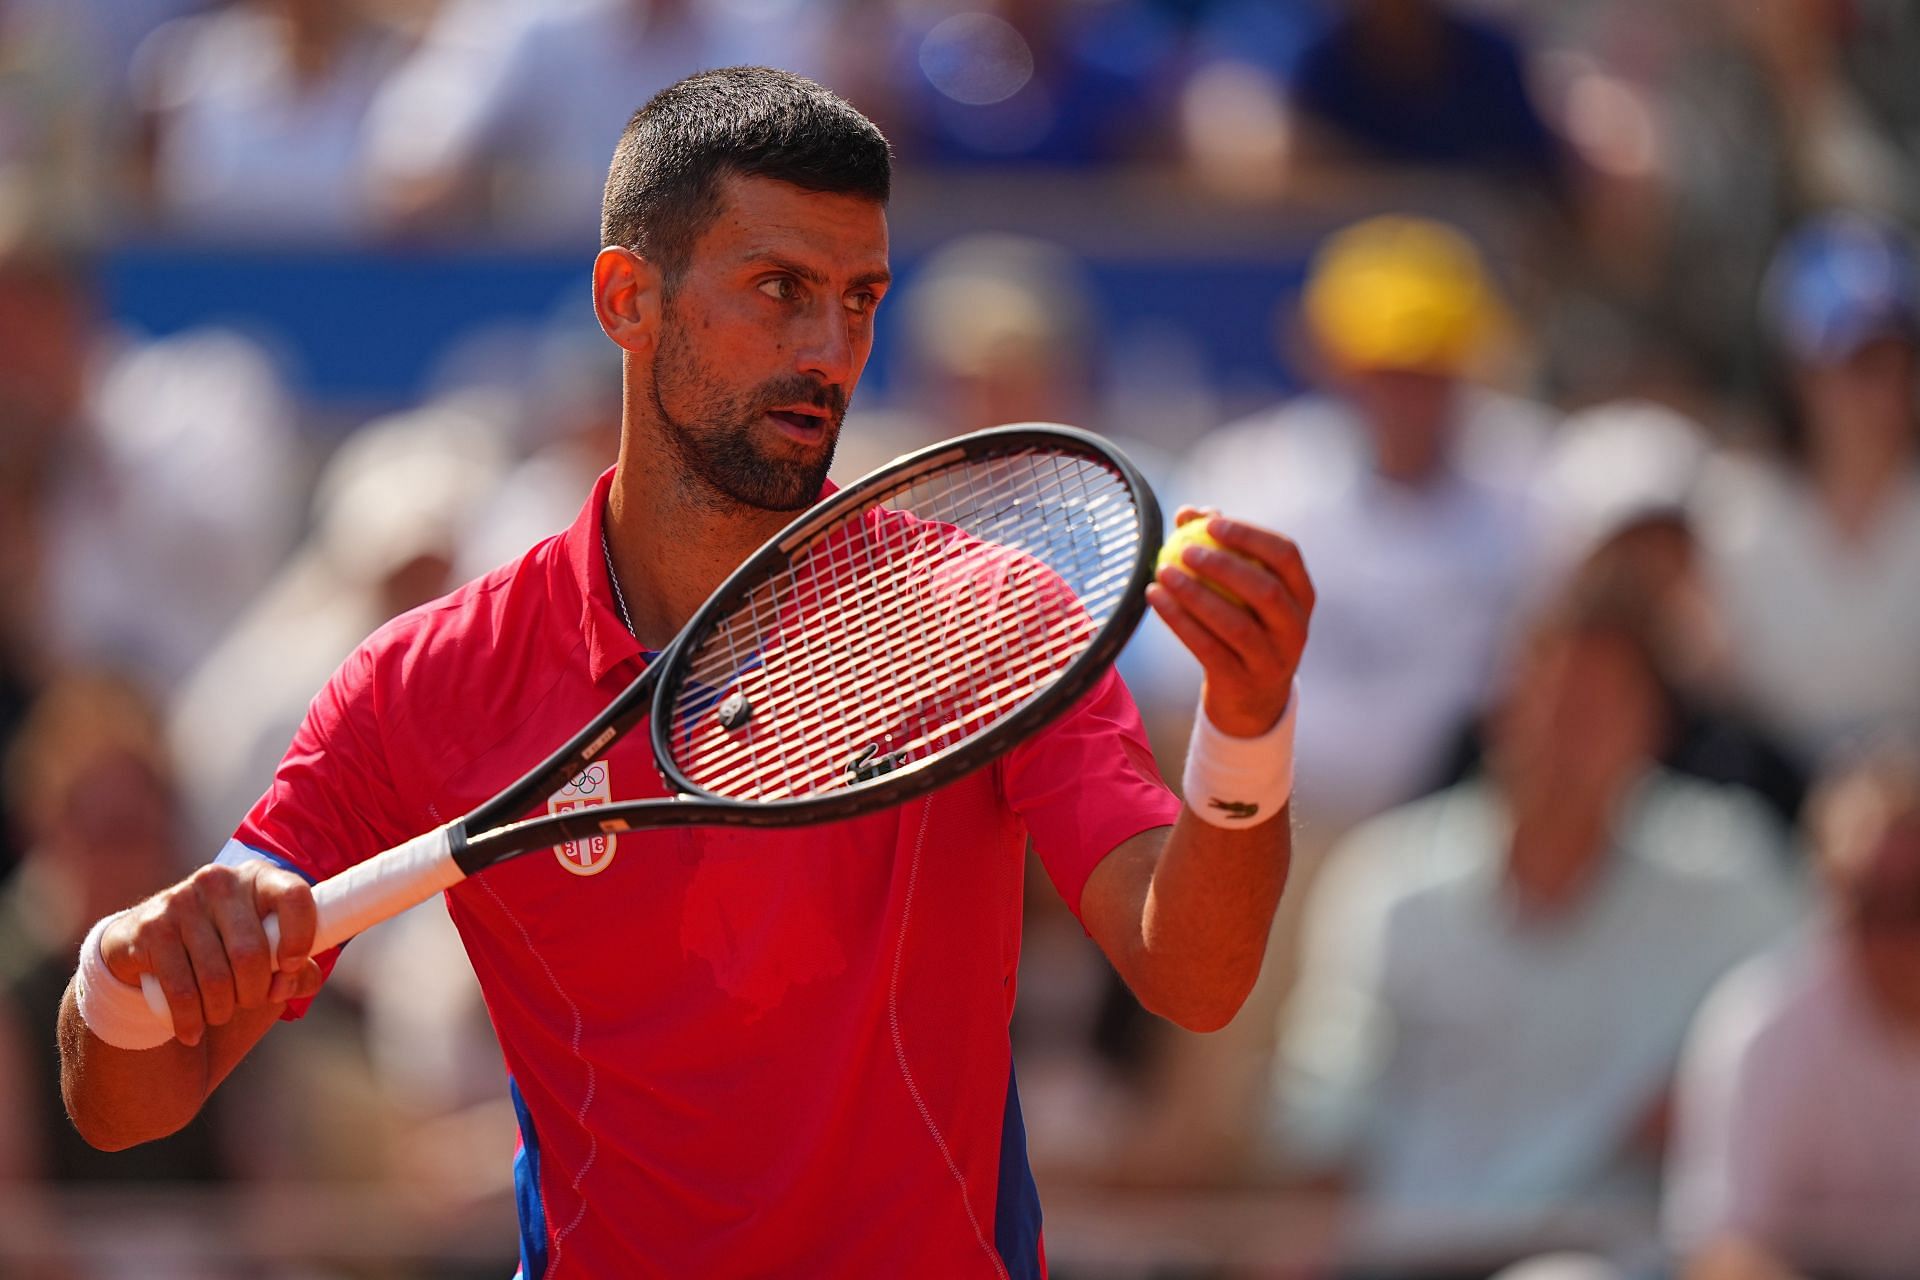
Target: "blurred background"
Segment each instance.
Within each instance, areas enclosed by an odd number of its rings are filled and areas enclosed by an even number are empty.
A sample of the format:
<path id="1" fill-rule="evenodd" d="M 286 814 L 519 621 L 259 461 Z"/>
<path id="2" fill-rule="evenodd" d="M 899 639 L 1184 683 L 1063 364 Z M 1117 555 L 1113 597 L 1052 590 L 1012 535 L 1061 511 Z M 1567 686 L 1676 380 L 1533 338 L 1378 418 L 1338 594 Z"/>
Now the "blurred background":
<path id="1" fill-rule="evenodd" d="M 1296 537 L 1321 593 L 1302 680 L 1296 865 L 1259 989 L 1230 1029 L 1191 1037 L 1141 1014 L 1039 874 L 1033 874 L 1015 1045 L 1055 1277 L 1920 1277 L 1920 481 L 1920 265 L 1920 6 L 1883 0 L 0 0 L 0 1277 L 504 1277 L 514 1265 L 513 1120 L 490 1030 L 443 910 L 425 907 L 355 946 L 307 1022 L 268 1039 L 187 1133 L 129 1154 L 93 1153 L 65 1125 L 54 1079 L 53 1013 L 87 924 L 209 859 L 263 788 L 314 690 L 367 631 L 563 528 L 617 448 L 619 360 L 593 323 L 587 283 L 607 156 L 631 111 L 690 70 L 760 60 L 814 75 L 876 118 L 896 146 L 895 291 L 841 444 L 843 480 L 924 441 L 1009 420 L 1067 420 L 1114 436 L 1174 502 L 1214 505 Z M 1195 695 L 1193 667 L 1151 620 L 1124 660 L 1169 777 L 1177 780 Z"/>

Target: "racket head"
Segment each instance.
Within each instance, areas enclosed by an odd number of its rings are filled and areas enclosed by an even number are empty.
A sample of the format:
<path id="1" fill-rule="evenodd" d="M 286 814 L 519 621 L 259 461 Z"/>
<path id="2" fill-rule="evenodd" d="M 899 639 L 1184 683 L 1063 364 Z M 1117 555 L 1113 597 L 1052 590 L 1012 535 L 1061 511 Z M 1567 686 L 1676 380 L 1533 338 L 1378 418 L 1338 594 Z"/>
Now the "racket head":
<path id="1" fill-rule="evenodd" d="M 833 820 L 896 805 L 972 772 L 1061 715 L 1103 675 L 1142 618 L 1162 529 L 1160 510 L 1145 479 L 1117 449 L 1094 434 L 1058 424 L 1029 423 L 977 432 L 905 455 L 853 483 L 806 513 L 729 576 L 662 657 L 650 728 L 657 766 L 668 784 L 698 808 L 727 808 L 727 821 L 770 826 Z"/>

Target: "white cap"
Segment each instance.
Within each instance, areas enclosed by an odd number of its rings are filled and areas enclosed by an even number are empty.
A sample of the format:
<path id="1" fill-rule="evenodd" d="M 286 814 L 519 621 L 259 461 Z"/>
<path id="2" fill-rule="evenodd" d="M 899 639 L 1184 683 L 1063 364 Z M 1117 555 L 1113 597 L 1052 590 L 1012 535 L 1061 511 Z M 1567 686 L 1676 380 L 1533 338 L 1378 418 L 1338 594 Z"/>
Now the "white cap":
<path id="1" fill-rule="evenodd" d="M 1684 514 L 1714 450 L 1707 433 L 1691 419 L 1662 405 L 1643 401 L 1619 401 L 1591 408 L 1570 416 L 1554 436 L 1541 478 L 1541 495 L 1563 548 L 1570 557 L 1585 554 L 1610 536 L 1644 519 Z"/>
<path id="2" fill-rule="evenodd" d="M 314 501 L 316 542 L 330 564 L 348 580 L 372 583 L 415 557 L 436 552 L 451 557 L 476 506 L 496 485 L 505 462 L 496 429 L 485 416 L 471 413 L 457 403 L 440 402 L 375 421 L 354 434 L 336 450 L 317 486 Z"/>

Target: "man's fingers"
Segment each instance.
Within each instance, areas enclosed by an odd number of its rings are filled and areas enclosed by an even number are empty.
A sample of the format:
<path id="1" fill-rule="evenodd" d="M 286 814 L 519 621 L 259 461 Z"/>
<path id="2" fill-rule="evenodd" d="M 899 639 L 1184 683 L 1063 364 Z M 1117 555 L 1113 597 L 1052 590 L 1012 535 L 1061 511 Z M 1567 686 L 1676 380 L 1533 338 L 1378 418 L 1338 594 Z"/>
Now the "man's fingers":
<path id="1" fill-rule="evenodd" d="M 230 876 L 195 876 L 194 884 L 200 900 L 222 944 L 232 976 L 235 999 L 241 1008 L 256 1008 L 265 1001 L 267 989 L 273 970 L 267 939 L 249 893 Z"/>
<path id="2" fill-rule="evenodd" d="M 1243 606 L 1229 601 L 1190 573 L 1170 565 L 1159 577 L 1159 584 L 1172 592 L 1176 600 L 1231 653 L 1237 665 L 1245 667 L 1251 676 L 1258 678 L 1278 663 L 1275 645 L 1267 635 L 1261 620 Z M 1202 664 L 1212 670 L 1212 665 L 1202 658 Z"/>
<path id="3" fill-rule="evenodd" d="M 284 973 L 297 973 L 312 950 L 317 924 L 317 915 L 310 886 L 290 873 L 256 879 L 254 896 L 256 912 L 262 916 L 270 914 L 277 916 L 280 932 L 278 967 Z"/>
<path id="4" fill-rule="evenodd" d="M 317 993 L 323 982 L 323 975 L 317 962 L 307 958 L 295 971 L 275 971 L 268 992 L 268 1004 L 282 1004 L 291 1000 L 309 997 Z"/>
<path id="5" fill-rule="evenodd" d="M 206 1025 L 197 982 L 186 952 L 177 937 L 161 935 L 157 927 L 148 931 L 143 971 L 152 973 L 162 990 L 169 1008 L 176 1039 L 189 1046 L 199 1043 Z"/>
<path id="6" fill-rule="evenodd" d="M 1190 505 L 1181 505 L 1178 510 L 1175 517 L 1175 524 L 1176 528 L 1193 520 L 1218 514 L 1217 509 L 1210 507 L 1198 507 Z"/>
<path id="7" fill-rule="evenodd" d="M 1310 612 L 1315 602 L 1316 594 L 1298 546 L 1283 535 L 1235 520 L 1215 515 L 1207 526 L 1208 532 L 1223 546 L 1253 558 L 1276 575 L 1303 609 Z"/>
<path id="8" fill-rule="evenodd" d="M 1239 665 L 1239 659 L 1226 644 L 1205 627 L 1168 587 L 1156 582 L 1147 586 L 1147 600 L 1155 611 L 1207 671 L 1224 671 Z"/>
<path id="9" fill-rule="evenodd" d="M 1276 574 L 1236 552 L 1219 551 L 1200 544 L 1184 548 L 1182 563 L 1206 581 L 1232 593 L 1247 609 L 1251 609 L 1268 634 L 1282 648 L 1297 653 L 1304 647 L 1308 606 L 1296 600 Z"/>
<path id="10" fill-rule="evenodd" d="M 220 935 L 192 895 L 182 895 L 170 908 L 168 915 L 177 930 L 192 969 L 206 1023 L 211 1026 L 223 1025 L 231 1019 L 235 1006 L 234 979 Z"/>

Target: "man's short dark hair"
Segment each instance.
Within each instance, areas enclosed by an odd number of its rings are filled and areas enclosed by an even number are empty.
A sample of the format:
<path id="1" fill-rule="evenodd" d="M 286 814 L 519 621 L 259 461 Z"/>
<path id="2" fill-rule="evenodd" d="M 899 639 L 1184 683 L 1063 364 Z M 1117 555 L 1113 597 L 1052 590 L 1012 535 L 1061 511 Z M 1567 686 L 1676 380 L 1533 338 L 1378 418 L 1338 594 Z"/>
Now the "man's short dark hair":
<path id="1" fill-rule="evenodd" d="M 720 183 L 728 175 L 769 177 L 810 191 L 856 195 L 884 205 L 890 196 L 890 152 L 885 138 L 871 121 L 831 91 L 799 75 L 763 67 L 733 67 L 697 73 L 661 91 L 632 116 L 616 148 L 604 194 L 601 244 L 628 246 L 657 265 L 671 284 L 683 273 L 700 230 L 720 212 Z"/>

